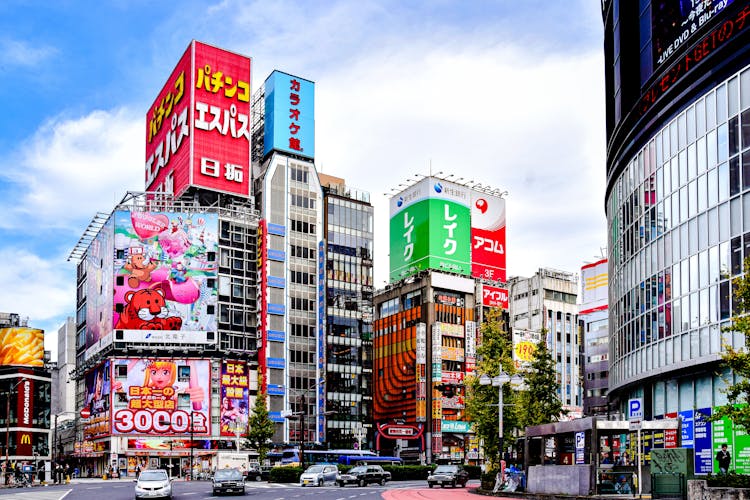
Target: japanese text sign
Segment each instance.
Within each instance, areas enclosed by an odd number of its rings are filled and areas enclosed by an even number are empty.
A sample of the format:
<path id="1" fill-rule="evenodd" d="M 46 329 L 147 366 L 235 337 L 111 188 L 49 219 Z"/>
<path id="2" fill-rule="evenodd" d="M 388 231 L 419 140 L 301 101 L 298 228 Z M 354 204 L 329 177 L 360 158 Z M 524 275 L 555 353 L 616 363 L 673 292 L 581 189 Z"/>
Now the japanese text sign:
<path id="1" fill-rule="evenodd" d="M 314 121 L 314 82 L 278 71 L 274 71 L 265 81 L 264 152 L 264 156 L 274 150 L 308 158 L 314 158 L 315 146 Z"/>

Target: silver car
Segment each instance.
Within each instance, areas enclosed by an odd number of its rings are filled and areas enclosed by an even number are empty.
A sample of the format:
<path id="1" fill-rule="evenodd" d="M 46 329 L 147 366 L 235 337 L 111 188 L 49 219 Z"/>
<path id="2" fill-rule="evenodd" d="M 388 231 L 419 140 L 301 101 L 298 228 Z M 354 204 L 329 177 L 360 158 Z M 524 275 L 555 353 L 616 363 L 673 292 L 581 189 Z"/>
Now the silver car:
<path id="1" fill-rule="evenodd" d="M 142 471 L 136 481 L 135 490 L 135 499 L 141 499 L 164 498 L 172 499 L 172 483 L 166 471 L 161 469 L 154 469 Z"/>
<path id="2" fill-rule="evenodd" d="M 315 486 L 322 486 L 328 483 L 335 483 L 338 473 L 338 469 L 336 465 L 312 465 L 300 475 L 300 486 L 312 485 Z"/>

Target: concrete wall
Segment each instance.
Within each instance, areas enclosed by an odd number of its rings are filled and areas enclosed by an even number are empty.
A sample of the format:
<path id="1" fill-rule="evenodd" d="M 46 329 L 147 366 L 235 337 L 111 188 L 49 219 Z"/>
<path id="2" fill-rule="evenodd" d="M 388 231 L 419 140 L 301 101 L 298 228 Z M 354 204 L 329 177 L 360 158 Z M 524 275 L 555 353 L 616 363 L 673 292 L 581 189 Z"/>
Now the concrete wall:
<path id="1" fill-rule="evenodd" d="M 688 500 L 750 500 L 750 489 L 731 488 L 723 487 L 715 487 L 709 488 L 706 481 L 702 480 L 688 480 Z"/>
<path id="2" fill-rule="evenodd" d="M 591 465 L 538 465 L 529 467 L 527 482 L 527 492 L 532 493 L 545 494 L 588 495 L 592 489 L 591 480 Z"/>

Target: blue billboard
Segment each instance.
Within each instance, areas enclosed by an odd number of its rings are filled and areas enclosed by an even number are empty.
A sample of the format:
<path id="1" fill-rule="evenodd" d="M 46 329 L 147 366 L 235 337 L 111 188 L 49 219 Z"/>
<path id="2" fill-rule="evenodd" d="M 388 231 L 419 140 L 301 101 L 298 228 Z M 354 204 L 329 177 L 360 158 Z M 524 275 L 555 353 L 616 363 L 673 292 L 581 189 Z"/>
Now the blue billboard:
<path id="1" fill-rule="evenodd" d="M 274 150 L 308 158 L 314 158 L 315 137 L 314 130 L 314 82 L 275 70 L 265 81 L 264 156 Z"/>

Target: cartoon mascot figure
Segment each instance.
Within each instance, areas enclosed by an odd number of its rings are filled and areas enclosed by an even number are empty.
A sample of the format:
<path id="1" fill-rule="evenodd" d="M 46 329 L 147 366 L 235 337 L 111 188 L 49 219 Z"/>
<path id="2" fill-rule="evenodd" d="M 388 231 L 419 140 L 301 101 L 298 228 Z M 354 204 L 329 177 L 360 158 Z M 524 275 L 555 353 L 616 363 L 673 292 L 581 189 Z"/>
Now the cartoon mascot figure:
<path id="1" fill-rule="evenodd" d="M 129 291 L 125 293 L 126 304 L 119 317 L 115 329 L 144 330 L 180 330 L 183 320 L 178 316 L 168 316 L 169 312 L 165 301 L 164 292 L 160 289 L 144 289 L 136 291 Z"/>

